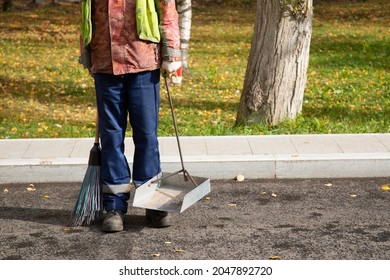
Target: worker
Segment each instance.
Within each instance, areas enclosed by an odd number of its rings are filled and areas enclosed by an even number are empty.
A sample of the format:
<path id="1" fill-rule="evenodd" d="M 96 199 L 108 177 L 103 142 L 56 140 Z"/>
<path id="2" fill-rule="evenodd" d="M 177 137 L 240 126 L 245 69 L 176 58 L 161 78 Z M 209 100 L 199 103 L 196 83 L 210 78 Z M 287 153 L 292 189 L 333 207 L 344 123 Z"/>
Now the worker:
<path id="1" fill-rule="evenodd" d="M 123 230 L 124 215 L 127 213 L 131 182 L 137 187 L 157 175 L 161 172 L 159 146 L 157 137 L 160 100 L 160 69 L 165 73 L 172 73 L 181 67 L 180 39 L 177 13 L 174 0 L 83 0 L 84 8 L 83 16 L 89 13 L 82 23 L 87 25 L 87 31 L 82 31 L 80 62 L 87 68 L 94 79 L 97 103 L 101 148 L 101 178 L 103 197 L 103 204 L 106 214 L 102 224 L 102 232 L 118 232 Z M 154 227 L 166 227 L 172 225 L 171 217 L 164 211 L 146 209 L 146 219 Z M 129 119 L 134 145 L 134 153 L 132 173 L 125 155 L 125 135 Z"/>

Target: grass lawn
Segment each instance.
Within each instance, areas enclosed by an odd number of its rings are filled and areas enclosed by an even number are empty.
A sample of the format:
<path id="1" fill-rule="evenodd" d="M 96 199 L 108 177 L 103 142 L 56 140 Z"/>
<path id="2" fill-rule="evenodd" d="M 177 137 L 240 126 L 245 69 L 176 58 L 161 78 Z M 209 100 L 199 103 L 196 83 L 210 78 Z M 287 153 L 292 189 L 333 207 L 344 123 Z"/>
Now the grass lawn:
<path id="1" fill-rule="evenodd" d="M 183 85 L 171 87 L 180 135 L 286 134 L 325 133 L 390 133 L 390 1 L 382 0 L 350 1 L 315 1 L 312 41 L 307 85 L 302 113 L 294 120 L 288 120 L 276 126 L 257 124 L 245 126 L 235 126 L 235 119 L 244 79 L 255 19 L 254 0 L 241 1 L 194 1 L 192 34 L 190 49 L 190 73 L 184 77 Z M 15 0 L 17 10 L 0 14 L 0 138 L 93 137 L 96 113 L 93 81 L 78 63 L 79 5 L 70 3 L 48 4 L 34 6 L 23 4 L 21 0 Z M 165 136 L 174 134 L 166 93 L 162 88 L 159 135 Z"/>

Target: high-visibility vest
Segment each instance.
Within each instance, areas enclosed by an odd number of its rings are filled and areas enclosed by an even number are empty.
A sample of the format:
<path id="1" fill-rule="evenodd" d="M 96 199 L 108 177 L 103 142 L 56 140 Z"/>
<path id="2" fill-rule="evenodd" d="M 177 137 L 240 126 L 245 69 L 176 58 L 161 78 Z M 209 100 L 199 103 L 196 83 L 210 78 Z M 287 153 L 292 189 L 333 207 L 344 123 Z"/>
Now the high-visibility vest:
<path id="1" fill-rule="evenodd" d="M 160 7 L 158 6 L 156 10 L 156 5 L 160 5 L 159 0 L 136 0 L 136 19 L 137 33 L 140 39 L 158 43 L 161 39 L 159 27 L 160 23 L 159 17 Z M 93 0 L 82 0 L 82 13 L 81 30 L 81 34 L 84 46 L 87 46 L 91 42 L 92 38 L 91 1 Z"/>

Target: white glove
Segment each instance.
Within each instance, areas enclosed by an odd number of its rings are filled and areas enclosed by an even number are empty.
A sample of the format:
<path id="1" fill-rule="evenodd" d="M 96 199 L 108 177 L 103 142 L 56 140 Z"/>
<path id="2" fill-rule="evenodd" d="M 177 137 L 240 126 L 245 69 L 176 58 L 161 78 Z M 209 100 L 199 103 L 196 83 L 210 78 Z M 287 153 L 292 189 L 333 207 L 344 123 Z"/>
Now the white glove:
<path id="1" fill-rule="evenodd" d="M 172 61 L 174 62 L 167 61 L 163 61 L 162 66 L 161 66 L 163 70 L 169 73 L 172 73 L 179 69 L 181 66 L 181 61 Z"/>

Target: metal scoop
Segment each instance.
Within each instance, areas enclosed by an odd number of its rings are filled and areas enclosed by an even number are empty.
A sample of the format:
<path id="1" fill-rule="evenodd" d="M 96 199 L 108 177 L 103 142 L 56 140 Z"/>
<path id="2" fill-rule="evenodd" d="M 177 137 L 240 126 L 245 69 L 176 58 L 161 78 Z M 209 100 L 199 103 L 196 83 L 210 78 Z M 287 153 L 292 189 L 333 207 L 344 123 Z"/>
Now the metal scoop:
<path id="1" fill-rule="evenodd" d="M 202 198 L 211 191 L 210 186 L 210 179 L 206 178 L 191 176 L 185 168 L 182 153 L 174 110 L 166 73 L 165 72 L 164 77 L 165 85 L 167 92 L 178 148 L 182 168 L 176 172 L 170 173 L 162 172 L 137 188 L 133 202 L 133 206 L 137 207 L 157 210 L 171 212 L 176 212 L 180 213 Z"/>

